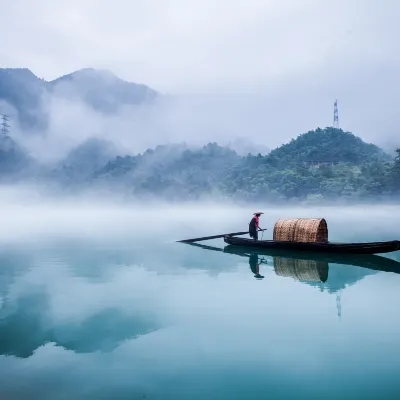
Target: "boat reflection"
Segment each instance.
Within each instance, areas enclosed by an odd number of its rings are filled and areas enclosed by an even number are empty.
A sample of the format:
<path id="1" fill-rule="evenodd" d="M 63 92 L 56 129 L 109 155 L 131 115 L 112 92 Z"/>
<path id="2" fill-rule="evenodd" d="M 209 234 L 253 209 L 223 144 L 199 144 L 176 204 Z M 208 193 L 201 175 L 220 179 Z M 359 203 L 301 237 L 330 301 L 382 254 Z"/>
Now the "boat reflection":
<path id="1" fill-rule="evenodd" d="M 341 290 L 348 286 L 353 284 L 367 276 L 380 272 L 400 273 L 400 262 L 394 260 L 389 258 L 375 255 L 362 255 L 330 254 L 302 252 L 296 252 L 260 249 L 256 251 L 252 248 L 247 249 L 241 246 L 228 245 L 223 248 L 220 248 L 194 243 L 189 245 L 208 250 L 231 254 L 243 257 L 249 259 L 250 268 L 255 275 L 259 274 L 259 267 L 261 263 L 267 264 L 271 264 L 274 268 L 276 275 L 284 277 L 289 277 L 302 282 L 310 284 L 312 286 L 318 286 L 322 291 L 327 290 L 332 293 Z M 330 268 L 330 264 L 335 264 L 334 268 Z"/>
<path id="2" fill-rule="evenodd" d="M 327 282 L 329 266 L 328 263 L 322 261 L 306 260 L 293 259 L 275 256 L 273 259 L 273 264 L 275 272 L 278 276 L 287 277 L 291 277 L 299 281 L 320 282 Z M 250 268 L 253 273 L 255 278 L 260 279 L 265 278 L 260 273 L 260 264 L 267 264 L 267 260 L 263 258 L 257 253 L 253 252 L 249 254 L 249 262 Z"/>
<path id="3" fill-rule="evenodd" d="M 387 272 L 400 274 L 400 262 L 389 258 L 375 255 L 361 255 L 331 254 L 283 251 L 273 250 L 259 250 L 258 248 L 256 253 L 253 248 L 247 249 L 241 246 L 227 245 L 224 249 L 194 243 L 190 245 L 205 249 L 235 255 L 249 259 L 250 268 L 256 278 L 264 278 L 260 274 L 260 264 L 269 264 L 273 266 L 275 274 L 282 277 L 290 278 L 313 287 L 317 288 L 322 292 L 327 291 L 328 293 L 336 295 L 336 302 L 337 314 L 340 320 L 342 315 L 341 296 L 341 291 L 346 288 L 355 284 L 366 277 L 381 272 Z"/>

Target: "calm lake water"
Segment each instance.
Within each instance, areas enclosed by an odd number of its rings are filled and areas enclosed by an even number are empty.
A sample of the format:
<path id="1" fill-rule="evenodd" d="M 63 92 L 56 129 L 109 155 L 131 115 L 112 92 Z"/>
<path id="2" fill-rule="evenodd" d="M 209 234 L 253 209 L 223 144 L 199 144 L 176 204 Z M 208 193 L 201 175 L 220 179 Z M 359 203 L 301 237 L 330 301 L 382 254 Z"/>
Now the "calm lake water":
<path id="1" fill-rule="evenodd" d="M 297 254 L 273 254 L 244 251 L 225 246 L 222 239 L 201 243 L 211 248 L 174 243 L 176 239 L 245 230 L 253 209 L 179 208 L 147 208 L 75 206 L 9 205 L 3 213 L 0 243 L 0 399 L 345 399 L 400 399 L 400 323 L 398 307 L 400 303 L 400 252 L 380 256 L 327 259 Z M 263 238 L 271 238 L 274 221 L 280 217 L 327 217 L 330 240 L 353 241 L 399 239 L 400 207 L 370 207 L 267 210 L 260 222 L 268 229 Z"/>

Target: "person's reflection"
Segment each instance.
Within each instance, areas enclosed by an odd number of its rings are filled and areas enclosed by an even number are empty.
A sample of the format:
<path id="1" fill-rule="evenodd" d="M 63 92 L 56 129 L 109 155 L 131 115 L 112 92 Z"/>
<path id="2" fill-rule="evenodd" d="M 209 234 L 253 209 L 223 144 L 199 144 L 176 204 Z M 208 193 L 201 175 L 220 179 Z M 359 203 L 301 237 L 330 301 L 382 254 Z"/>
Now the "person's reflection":
<path id="1" fill-rule="evenodd" d="M 249 262 L 250 268 L 253 273 L 255 278 L 258 279 L 263 279 L 264 277 L 259 273 L 260 265 L 262 261 L 261 259 L 259 262 L 259 259 L 258 254 L 254 253 L 252 253 L 249 258 Z"/>

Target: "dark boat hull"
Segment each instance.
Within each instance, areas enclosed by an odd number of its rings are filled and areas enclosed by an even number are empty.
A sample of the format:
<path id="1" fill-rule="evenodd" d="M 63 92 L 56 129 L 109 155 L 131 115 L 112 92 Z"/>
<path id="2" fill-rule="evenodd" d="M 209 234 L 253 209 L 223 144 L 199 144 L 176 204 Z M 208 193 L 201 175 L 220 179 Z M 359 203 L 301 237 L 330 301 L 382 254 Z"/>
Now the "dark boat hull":
<path id="1" fill-rule="evenodd" d="M 396 240 L 392 241 L 380 242 L 354 243 L 334 243 L 330 242 L 324 243 L 315 243 L 293 242 L 284 241 L 262 240 L 257 240 L 228 236 L 224 236 L 224 242 L 231 245 L 242 246 L 254 248 L 272 249 L 281 250 L 318 252 L 329 253 L 362 254 L 378 254 L 392 252 L 400 250 L 400 241 Z"/>

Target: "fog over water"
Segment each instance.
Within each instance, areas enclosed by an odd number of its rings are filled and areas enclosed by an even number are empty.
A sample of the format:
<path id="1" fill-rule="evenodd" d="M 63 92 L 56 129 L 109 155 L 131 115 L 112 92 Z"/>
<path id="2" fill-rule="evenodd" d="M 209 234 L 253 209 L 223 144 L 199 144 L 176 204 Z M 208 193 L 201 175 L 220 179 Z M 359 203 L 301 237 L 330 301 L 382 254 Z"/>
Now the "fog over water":
<path id="1" fill-rule="evenodd" d="M 156 199 L 152 202 L 129 200 L 116 196 L 102 196 L 96 193 L 77 196 L 54 196 L 33 187 L 5 186 L 1 188 L 2 229 L 0 236 L 3 240 L 27 238 L 39 238 L 43 235 L 59 235 L 84 236 L 88 239 L 113 235 L 123 238 L 127 234 L 145 238 L 153 237 L 158 242 L 173 240 L 187 236 L 191 237 L 246 230 L 252 214 L 259 209 L 265 213 L 261 219 L 261 226 L 268 229 L 267 235 L 272 236 L 274 223 L 279 218 L 322 217 L 327 219 L 331 240 L 339 240 L 344 235 L 347 241 L 360 235 L 376 240 L 382 237 L 397 239 L 397 228 L 393 221 L 394 215 L 398 214 L 399 206 L 394 204 L 369 204 L 346 206 L 300 206 L 293 205 L 282 206 L 260 202 L 252 204 L 238 205 L 228 201 L 220 201 L 168 203 Z"/>
<path id="2" fill-rule="evenodd" d="M 44 399 L 73 398 L 188 398 L 260 398 L 273 390 L 277 398 L 290 398 L 295 387 L 299 398 L 312 398 L 330 383 L 325 398 L 353 398 L 358 394 L 391 396 L 400 389 L 394 376 L 398 363 L 397 353 L 399 325 L 393 304 L 397 303 L 399 275 L 352 266 L 330 264 L 327 283 L 300 282 L 291 277 L 279 276 L 271 256 L 260 268 L 265 280 L 255 280 L 245 257 L 210 251 L 174 242 L 182 238 L 244 230 L 253 212 L 257 209 L 265 211 L 260 225 L 268 230 L 263 237 L 270 238 L 275 220 L 281 217 L 326 217 L 331 240 L 356 241 L 398 239 L 399 206 L 291 208 L 279 208 L 263 204 L 254 204 L 246 208 L 216 204 L 158 205 L 118 203 L 105 199 L 48 201 L 45 197 L 28 204 L 24 195 L 14 192 L 0 199 L 2 222 L 0 238 L 0 370 L 0 394 L 6 398 L 24 398 L 34 395 Z M 223 240 L 219 239 L 204 243 L 223 249 Z M 338 316 L 337 295 L 341 296 L 341 317 Z M 398 252 L 387 257 L 399 260 Z"/>

